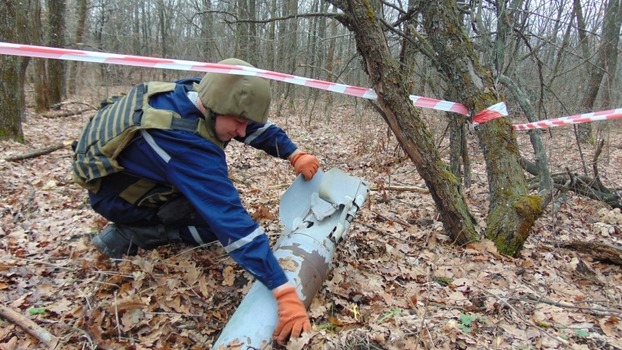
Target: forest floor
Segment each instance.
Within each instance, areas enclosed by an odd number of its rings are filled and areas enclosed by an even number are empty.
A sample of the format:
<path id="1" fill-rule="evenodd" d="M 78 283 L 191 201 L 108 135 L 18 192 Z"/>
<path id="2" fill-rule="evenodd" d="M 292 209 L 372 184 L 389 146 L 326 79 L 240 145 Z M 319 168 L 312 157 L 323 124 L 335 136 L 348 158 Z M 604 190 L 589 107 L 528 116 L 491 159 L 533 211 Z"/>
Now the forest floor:
<path id="1" fill-rule="evenodd" d="M 420 176 L 387 130 L 386 124 L 372 112 L 338 105 L 326 116 L 319 110 L 309 113 L 289 111 L 270 119 L 283 128 L 302 149 L 321 158 L 323 170 L 335 167 L 366 180 L 373 189 L 365 206 L 358 212 L 347 238 L 338 246 L 329 275 L 309 309 L 314 332 L 287 345 L 291 349 L 622 349 L 622 267 L 600 260 L 596 256 L 564 247 L 574 241 L 622 244 L 622 214 L 599 202 L 570 193 L 560 193 L 537 222 L 518 258 L 501 256 L 487 239 L 464 247 L 453 246 L 444 232 L 433 202 Z M 114 262 L 99 253 L 89 240 L 107 222 L 89 208 L 85 191 L 71 181 L 69 146 L 52 153 L 20 161 L 0 161 L 0 303 L 58 337 L 60 349 L 209 349 L 253 282 L 218 245 L 194 249 L 180 244 L 141 252 L 136 256 Z M 274 242 L 283 229 L 278 216 L 279 198 L 295 177 L 288 162 L 272 158 L 253 149 L 234 143 L 227 150 L 231 177 L 239 190 L 245 206 Z M 78 138 L 84 124 L 93 111 L 57 118 L 30 113 L 24 125 L 26 143 L 0 142 L 0 160 Z M 584 172 L 571 127 L 560 127 L 543 132 L 553 172 Z M 621 124 L 608 123 L 607 144 L 597 163 L 604 185 L 619 189 L 622 185 L 622 151 Z M 472 133 L 469 143 L 474 183 L 462 190 L 483 228 L 487 209 L 486 169 Z M 0 350 L 47 348 L 14 322 L 0 317 Z M 441 140 L 440 151 L 446 153 L 443 115 L 427 116 L 436 140 Z M 528 157 L 533 152 L 526 133 L 518 132 L 519 148 Z M 584 161 L 591 162 L 595 148 L 583 145 Z M 66 103 L 62 110 L 84 109 L 83 103 Z"/>

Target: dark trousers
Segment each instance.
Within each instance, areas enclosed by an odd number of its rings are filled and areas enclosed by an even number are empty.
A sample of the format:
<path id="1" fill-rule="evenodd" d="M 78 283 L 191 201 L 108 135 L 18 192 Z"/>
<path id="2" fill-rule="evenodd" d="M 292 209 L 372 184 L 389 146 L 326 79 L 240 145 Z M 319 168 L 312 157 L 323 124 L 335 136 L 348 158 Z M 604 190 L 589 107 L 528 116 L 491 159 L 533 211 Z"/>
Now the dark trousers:
<path id="1" fill-rule="evenodd" d="M 182 196 L 172 199 L 157 207 L 137 206 L 120 197 L 119 194 L 137 178 L 124 174 L 119 173 L 102 178 L 100 187 L 97 193 L 89 192 L 89 197 L 92 208 L 106 219 L 120 225 L 140 227 L 145 227 L 163 225 L 168 228 L 179 229 L 181 239 L 185 242 L 194 245 L 204 244 L 217 240 L 205 221 L 187 199 Z"/>

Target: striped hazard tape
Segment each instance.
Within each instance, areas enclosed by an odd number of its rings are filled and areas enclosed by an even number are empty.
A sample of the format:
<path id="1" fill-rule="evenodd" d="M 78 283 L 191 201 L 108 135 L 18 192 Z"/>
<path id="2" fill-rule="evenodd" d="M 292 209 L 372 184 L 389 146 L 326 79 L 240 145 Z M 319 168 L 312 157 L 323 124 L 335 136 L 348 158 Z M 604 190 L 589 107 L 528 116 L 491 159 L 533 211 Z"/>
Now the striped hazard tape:
<path id="1" fill-rule="evenodd" d="M 535 122 L 520 124 L 516 124 L 511 127 L 515 130 L 526 130 L 547 128 L 566 125 L 570 125 L 590 122 L 597 121 L 617 119 L 622 118 L 622 108 L 616 108 L 618 109 L 613 109 L 570 116 L 544 120 Z"/>
<path id="2" fill-rule="evenodd" d="M 477 114 L 471 119 L 471 123 L 475 126 L 479 125 L 494 119 L 501 117 L 508 116 L 508 113 L 506 105 L 504 102 L 500 102 L 482 111 Z"/>
<path id="3" fill-rule="evenodd" d="M 257 76 L 268 79 L 278 81 L 330 91 L 342 94 L 374 100 L 378 97 L 373 89 L 336 83 L 265 70 L 253 67 L 181 60 L 117 54 L 29 45 L 16 44 L 0 42 L 0 54 L 78 61 L 124 65 L 177 70 L 207 72 L 241 75 Z M 469 115 L 468 110 L 464 105 L 458 103 L 421 97 L 412 95 L 411 99 L 415 106 Z"/>
<path id="4" fill-rule="evenodd" d="M 219 73 L 239 75 L 258 76 L 264 78 L 333 92 L 373 100 L 377 99 L 378 95 L 373 89 L 313 79 L 246 66 L 228 65 L 182 60 L 118 54 L 99 52 L 0 42 L 0 54 L 42 58 L 47 58 L 76 61 L 134 66 L 165 69 Z M 622 109 L 615 109 L 606 111 L 590 113 L 541 121 L 532 123 L 512 125 L 513 130 L 526 130 L 602 120 L 622 118 Z M 459 103 L 412 95 L 408 97 L 413 101 L 414 106 L 442 111 L 458 113 L 469 117 L 470 113 L 467 107 Z M 494 119 L 508 115 L 505 103 L 501 102 L 490 107 L 476 114 L 471 120 L 474 125 L 478 125 Z"/>

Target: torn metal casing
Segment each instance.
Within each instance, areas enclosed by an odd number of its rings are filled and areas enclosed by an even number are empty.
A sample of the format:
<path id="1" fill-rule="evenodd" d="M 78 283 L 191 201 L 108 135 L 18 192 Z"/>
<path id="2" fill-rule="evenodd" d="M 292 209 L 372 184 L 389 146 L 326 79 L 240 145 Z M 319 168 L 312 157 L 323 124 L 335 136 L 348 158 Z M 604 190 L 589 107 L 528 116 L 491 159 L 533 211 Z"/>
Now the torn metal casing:
<path id="1" fill-rule="evenodd" d="M 334 167 L 325 173 L 320 170 L 311 181 L 305 181 L 300 175 L 291 185 L 281 198 L 279 214 L 284 227 L 284 232 L 275 246 L 274 253 L 285 272 L 291 284 L 295 286 L 302 301 L 308 307 L 326 279 L 337 246 L 344 238 L 357 212 L 363 205 L 369 193 L 369 185 L 361 179 L 348 175 Z M 227 349 L 229 345 L 253 348 L 261 348 L 270 343 L 273 331 L 277 324 L 276 303 L 271 291 L 258 281 L 253 285 L 221 333 L 214 345 L 213 349 Z"/>

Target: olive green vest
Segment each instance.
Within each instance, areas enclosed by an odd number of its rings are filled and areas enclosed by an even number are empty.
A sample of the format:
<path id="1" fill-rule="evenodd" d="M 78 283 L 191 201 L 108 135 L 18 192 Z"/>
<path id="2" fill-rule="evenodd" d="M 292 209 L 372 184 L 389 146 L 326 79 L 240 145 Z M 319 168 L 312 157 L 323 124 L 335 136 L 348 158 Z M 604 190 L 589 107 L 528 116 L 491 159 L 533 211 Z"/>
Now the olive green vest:
<path id="1" fill-rule="evenodd" d="M 174 91 L 176 84 L 172 82 L 148 82 L 133 87 L 125 96 L 112 98 L 102 104 L 102 108 L 89 120 L 76 147 L 72 164 L 74 181 L 88 190 L 96 193 L 100 186 L 102 177 L 121 172 L 125 169 L 117 162 L 117 157 L 133 138 L 140 129 L 170 129 L 190 131 L 200 135 L 222 147 L 222 142 L 218 140 L 212 129 L 207 127 L 207 123 L 204 119 L 194 120 L 182 119 L 179 114 L 172 111 L 153 108 L 149 104 L 149 99 L 156 94 Z M 156 206 L 170 198 L 176 191 L 172 188 L 167 191 L 161 191 L 145 202 L 145 196 L 154 190 L 156 184 L 143 178 L 128 186 L 120 196 L 134 204 Z"/>

